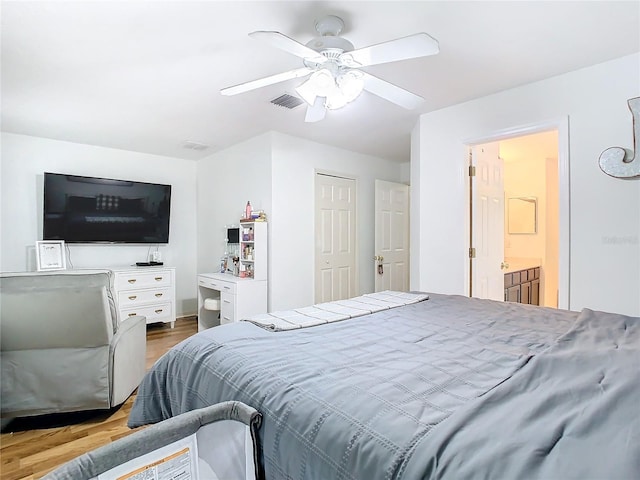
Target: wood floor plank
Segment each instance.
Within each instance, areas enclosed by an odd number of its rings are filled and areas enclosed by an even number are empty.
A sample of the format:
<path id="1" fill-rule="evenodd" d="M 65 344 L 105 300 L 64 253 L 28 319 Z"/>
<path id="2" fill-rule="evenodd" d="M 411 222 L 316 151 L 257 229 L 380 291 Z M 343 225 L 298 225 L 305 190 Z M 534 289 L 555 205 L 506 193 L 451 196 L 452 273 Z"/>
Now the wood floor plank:
<path id="1" fill-rule="evenodd" d="M 15 420 L 8 425 L 0 436 L 0 480 L 31 480 L 38 479 L 62 464 L 84 453 L 140 430 L 130 430 L 126 424 L 137 391 L 121 405 L 109 411 L 79 412 L 75 414 L 48 415 Z M 147 326 L 147 341 L 146 364 L 147 370 L 170 348 L 197 332 L 197 322 L 195 317 L 188 317 L 177 320 L 173 329 L 167 324 L 152 324 Z"/>

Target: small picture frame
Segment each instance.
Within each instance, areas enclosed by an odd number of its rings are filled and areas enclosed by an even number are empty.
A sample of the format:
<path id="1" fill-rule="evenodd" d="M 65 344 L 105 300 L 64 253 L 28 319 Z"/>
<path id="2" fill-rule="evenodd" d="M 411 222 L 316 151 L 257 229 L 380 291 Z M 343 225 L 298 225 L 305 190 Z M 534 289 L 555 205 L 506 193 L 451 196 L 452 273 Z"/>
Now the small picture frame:
<path id="1" fill-rule="evenodd" d="M 36 248 L 37 270 L 40 271 L 66 270 L 66 265 L 65 242 L 61 240 L 59 241 L 36 241 Z"/>

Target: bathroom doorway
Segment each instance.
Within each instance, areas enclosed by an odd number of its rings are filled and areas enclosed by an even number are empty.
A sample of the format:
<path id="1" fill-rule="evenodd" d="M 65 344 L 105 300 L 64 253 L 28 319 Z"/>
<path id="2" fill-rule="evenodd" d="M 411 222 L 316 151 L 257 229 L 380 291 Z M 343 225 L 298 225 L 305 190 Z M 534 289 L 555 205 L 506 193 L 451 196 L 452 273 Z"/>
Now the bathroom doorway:
<path id="1" fill-rule="evenodd" d="M 512 272 L 527 271 L 523 277 L 523 290 L 534 288 L 539 305 L 557 308 L 568 308 L 568 173 L 566 166 L 568 159 L 565 131 L 561 122 L 556 128 L 529 128 L 519 134 L 504 135 L 469 144 L 469 166 L 474 167 L 482 151 L 491 152 L 498 157 L 497 162 L 486 163 L 491 168 L 484 172 L 481 164 L 475 172 L 470 167 L 469 196 L 469 296 L 500 300 L 513 299 L 505 282 Z M 483 184 L 489 177 L 493 183 L 491 192 L 488 196 Z M 533 293 L 528 290 L 525 298 L 530 299 Z M 536 277 L 529 278 L 537 267 Z"/>

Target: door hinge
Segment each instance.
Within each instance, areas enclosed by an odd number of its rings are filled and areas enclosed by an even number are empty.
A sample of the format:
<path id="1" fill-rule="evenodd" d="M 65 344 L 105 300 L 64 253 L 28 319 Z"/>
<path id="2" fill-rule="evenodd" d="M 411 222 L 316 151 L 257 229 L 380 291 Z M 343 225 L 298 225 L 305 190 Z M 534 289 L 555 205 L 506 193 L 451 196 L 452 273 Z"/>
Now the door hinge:
<path id="1" fill-rule="evenodd" d="M 469 248 L 469 258 L 476 258 L 476 249 L 474 247 L 470 247 L 472 248 Z"/>
<path id="2" fill-rule="evenodd" d="M 472 177 L 476 176 L 476 167 L 472 165 L 470 165 L 469 168 L 469 176 Z"/>

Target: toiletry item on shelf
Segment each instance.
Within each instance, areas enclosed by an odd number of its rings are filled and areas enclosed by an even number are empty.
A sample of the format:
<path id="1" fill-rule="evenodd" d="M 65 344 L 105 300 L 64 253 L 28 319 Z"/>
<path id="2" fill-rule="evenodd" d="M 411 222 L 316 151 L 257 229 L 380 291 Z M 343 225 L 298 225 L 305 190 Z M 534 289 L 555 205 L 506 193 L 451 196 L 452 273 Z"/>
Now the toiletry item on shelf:
<path id="1" fill-rule="evenodd" d="M 247 201 L 247 202 L 245 210 L 245 217 L 243 218 L 250 219 L 251 217 L 251 206 L 250 201 Z"/>

